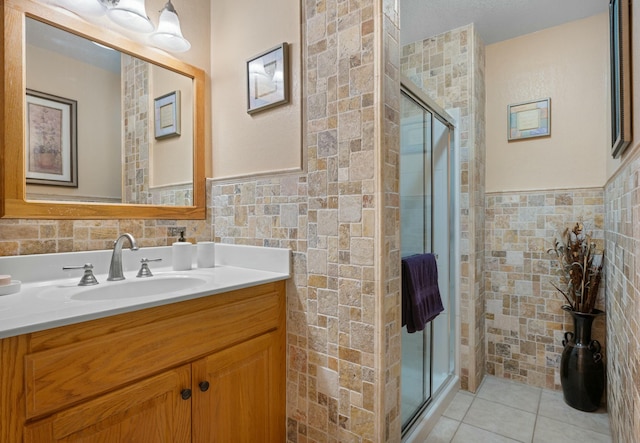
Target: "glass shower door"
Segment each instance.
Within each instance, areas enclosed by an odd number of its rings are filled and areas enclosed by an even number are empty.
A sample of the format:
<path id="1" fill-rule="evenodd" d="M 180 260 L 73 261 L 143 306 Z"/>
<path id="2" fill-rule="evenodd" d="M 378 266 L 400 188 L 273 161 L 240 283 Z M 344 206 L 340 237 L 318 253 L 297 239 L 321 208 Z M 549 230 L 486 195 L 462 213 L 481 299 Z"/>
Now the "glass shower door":
<path id="1" fill-rule="evenodd" d="M 436 257 L 438 269 L 438 283 L 444 310 L 420 332 L 408 333 L 404 326 L 402 332 L 401 415 L 403 433 L 411 428 L 453 374 L 454 370 L 455 330 L 454 304 L 449 295 L 453 294 L 451 272 L 452 268 L 450 250 L 452 243 L 450 222 L 453 218 L 452 214 L 450 153 L 452 144 L 453 127 L 422 101 L 403 89 L 401 107 L 400 188 L 401 254 L 403 258 L 414 254 L 433 253 Z"/>
<path id="2" fill-rule="evenodd" d="M 401 253 L 403 257 L 431 251 L 431 225 L 432 221 L 431 206 L 431 114 L 418 105 L 415 101 L 403 94 L 401 109 L 400 194 L 401 228 Z M 401 416 L 403 425 L 411 420 L 429 397 L 431 392 L 430 366 L 431 362 L 431 338 L 430 327 L 423 331 L 409 334 L 403 327 L 402 336 L 402 401 Z"/>

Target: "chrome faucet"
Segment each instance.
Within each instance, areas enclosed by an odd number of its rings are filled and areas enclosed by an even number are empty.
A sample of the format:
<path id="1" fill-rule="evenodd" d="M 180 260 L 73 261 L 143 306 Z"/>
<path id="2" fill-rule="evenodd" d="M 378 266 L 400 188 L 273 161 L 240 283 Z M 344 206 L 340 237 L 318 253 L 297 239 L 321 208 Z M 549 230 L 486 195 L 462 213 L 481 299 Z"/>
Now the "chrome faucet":
<path id="1" fill-rule="evenodd" d="M 131 234 L 126 233 L 119 236 L 118 239 L 114 242 L 114 246 L 107 281 L 115 281 L 124 279 L 122 264 L 122 249 L 125 238 L 129 240 L 131 250 L 135 251 L 139 249 L 135 239 Z"/>

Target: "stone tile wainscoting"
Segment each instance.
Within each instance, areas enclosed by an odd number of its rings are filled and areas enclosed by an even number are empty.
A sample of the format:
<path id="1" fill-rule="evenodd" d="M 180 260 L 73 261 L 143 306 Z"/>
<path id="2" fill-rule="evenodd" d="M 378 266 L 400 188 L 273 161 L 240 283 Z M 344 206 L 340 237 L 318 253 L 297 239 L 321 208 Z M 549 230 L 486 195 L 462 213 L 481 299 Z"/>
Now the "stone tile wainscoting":
<path id="1" fill-rule="evenodd" d="M 553 244 L 553 237 L 578 221 L 584 221 L 585 231 L 591 233 L 599 248 L 603 248 L 604 224 L 604 197 L 602 188 L 584 189 L 491 193 L 486 196 L 486 316 L 487 338 L 487 373 L 523 382 L 529 385 L 560 390 L 559 366 L 564 331 L 574 330 L 570 315 L 561 310 L 565 298 L 550 284 L 559 280 L 557 263 L 547 251 Z M 604 347 L 604 319 L 600 318 L 594 324 L 593 338 L 598 339 Z"/>
<path id="2" fill-rule="evenodd" d="M 185 185 L 177 185 L 151 189 L 149 192 L 151 197 L 152 204 L 164 205 L 193 206 L 193 187 L 189 184 Z"/>
<path id="3" fill-rule="evenodd" d="M 203 241 L 212 239 L 212 228 L 210 221 L 202 220 L 193 221 L 189 220 L 23 220 L 0 219 L 0 256 L 4 256 L 113 249 L 113 243 L 120 234 L 127 232 L 132 234 L 140 247 L 167 246 L 178 240 L 181 231 L 185 231 L 185 237 L 190 241 Z"/>

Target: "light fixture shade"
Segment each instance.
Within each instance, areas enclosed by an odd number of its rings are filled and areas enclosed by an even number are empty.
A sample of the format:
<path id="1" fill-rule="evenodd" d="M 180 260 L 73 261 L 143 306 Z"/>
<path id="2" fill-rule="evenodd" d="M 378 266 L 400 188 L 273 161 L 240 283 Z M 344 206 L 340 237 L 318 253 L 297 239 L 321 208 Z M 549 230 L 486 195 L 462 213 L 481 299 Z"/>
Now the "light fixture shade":
<path id="1" fill-rule="evenodd" d="M 150 20 L 146 13 L 144 0 L 119 0 L 116 5 L 107 10 L 107 14 L 110 19 L 119 25 L 131 31 L 140 32 L 152 32 L 154 29 L 154 25 Z"/>
<path id="2" fill-rule="evenodd" d="M 104 14 L 106 10 L 105 4 L 98 0 L 50 0 L 49 3 L 63 8 L 80 15 L 96 16 L 100 16 Z"/>
<path id="3" fill-rule="evenodd" d="M 170 0 L 169 0 L 161 12 L 158 25 L 157 31 L 151 35 L 150 40 L 157 46 L 171 52 L 184 52 L 190 49 L 190 43 L 183 37 L 178 16 Z"/>

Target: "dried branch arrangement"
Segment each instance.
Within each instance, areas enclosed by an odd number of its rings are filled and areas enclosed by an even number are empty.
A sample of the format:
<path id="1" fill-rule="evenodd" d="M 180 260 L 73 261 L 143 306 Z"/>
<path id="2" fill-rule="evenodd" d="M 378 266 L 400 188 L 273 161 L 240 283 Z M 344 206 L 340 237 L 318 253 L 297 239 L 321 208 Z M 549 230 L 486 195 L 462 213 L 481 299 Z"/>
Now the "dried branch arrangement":
<path id="1" fill-rule="evenodd" d="M 556 285 L 551 283 L 564 297 L 567 301 L 570 309 L 582 313 L 592 313 L 597 300 L 599 287 L 601 279 L 604 260 L 604 251 L 598 252 L 595 244 L 592 240 L 590 235 L 583 233 L 583 227 L 582 223 L 577 223 L 572 229 L 566 228 L 560 239 L 554 239 L 554 247 L 546 252 L 555 254 L 564 273 L 566 287 L 564 291 Z"/>

